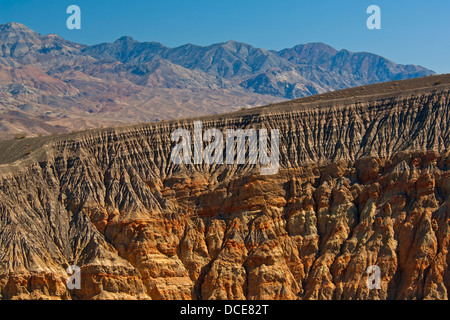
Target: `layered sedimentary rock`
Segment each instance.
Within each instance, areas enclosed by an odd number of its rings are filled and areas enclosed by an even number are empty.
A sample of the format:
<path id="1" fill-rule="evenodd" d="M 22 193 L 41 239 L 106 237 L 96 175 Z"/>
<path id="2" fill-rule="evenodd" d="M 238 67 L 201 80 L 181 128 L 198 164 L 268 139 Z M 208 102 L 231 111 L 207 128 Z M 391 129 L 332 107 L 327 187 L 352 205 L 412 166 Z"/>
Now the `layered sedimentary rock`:
<path id="1" fill-rule="evenodd" d="M 60 136 L 0 142 L 0 293 L 2 299 L 447 299 L 450 286 L 449 255 L 450 174 L 449 135 L 450 88 L 447 75 L 433 85 L 378 94 L 345 96 L 339 99 L 302 100 L 224 115 L 200 118 L 204 129 L 279 129 L 280 168 L 275 175 L 260 175 L 260 165 L 243 164 L 203 165 L 175 165 L 169 156 L 175 144 L 170 134 L 179 127 L 193 132 L 193 119 L 100 130 Z M 66 267 L 77 264 L 81 270 L 81 289 L 68 289 Z M 377 265 L 381 272 L 381 288 L 369 290 L 367 267 Z"/>

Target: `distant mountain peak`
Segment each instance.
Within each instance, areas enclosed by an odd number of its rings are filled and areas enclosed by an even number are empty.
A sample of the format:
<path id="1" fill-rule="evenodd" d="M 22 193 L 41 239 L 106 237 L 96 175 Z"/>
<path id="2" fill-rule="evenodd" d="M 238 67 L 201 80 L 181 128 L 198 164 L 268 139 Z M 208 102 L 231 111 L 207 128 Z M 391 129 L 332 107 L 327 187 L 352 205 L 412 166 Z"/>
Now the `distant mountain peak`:
<path id="1" fill-rule="evenodd" d="M 283 99 L 291 99 L 373 83 L 427 76 L 434 73 L 420 66 L 396 64 L 378 55 L 361 52 L 340 51 L 322 42 L 305 43 L 279 51 L 262 49 L 233 39 L 227 41 L 204 46 L 192 44 L 187 44 L 176 47 L 168 47 L 158 42 L 140 42 L 129 36 L 123 36 L 112 42 L 88 46 L 71 42 L 53 34 L 42 35 L 19 23 L 0 24 L 0 57 L 1 69 L 0 98 L 13 99 L 1 105 L 8 110 L 26 112 L 29 117 L 41 116 L 42 110 L 54 110 L 49 119 L 58 119 L 66 123 L 74 110 L 77 116 L 86 115 L 89 121 L 98 121 L 94 113 L 109 114 L 107 122 L 149 119 L 186 116 L 201 112 L 208 113 L 244 105 L 259 105 Z M 10 126 L 4 132 L 23 130 Z M 130 114 L 121 108 L 125 105 L 130 106 Z M 4 129 L 0 120 L 0 138 Z"/>
<path id="2" fill-rule="evenodd" d="M 280 51 L 279 54 L 284 58 L 294 63 L 305 64 L 312 63 L 316 64 L 320 64 L 325 62 L 329 60 L 339 52 L 331 46 L 321 42 L 314 42 L 310 43 L 297 45 L 292 48 L 288 48 Z"/>
<path id="3" fill-rule="evenodd" d="M 251 45 L 243 42 L 241 42 L 234 40 L 229 40 L 223 44 L 225 46 L 235 48 L 245 47 L 249 47 L 254 48 Z"/>
<path id="4" fill-rule="evenodd" d="M 310 43 L 302 44 L 298 45 L 292 48 L 304 47 L 302 48 L 309 48 L 322 49 L 334 51 L 338 51 L 336 49 L 329 45 L 322 42 L 308 42 Z"/>
<path id="5" fill-rule="evenodd" d="M 141 43 L 133 38 L 134 37 L 129 36 L 123 36 L 121 37 L 114 42 L 119 43 Z"/>
<path id="6" fill-rule="evenodd" d="M 45 37 L 49 38 L 58 39 L 64 39 L 58 35 L 52 33 L 45 36 Z"/>
<path id="7" fill-rule="evenodd" d="M 2 49 L 0 53 L 0 57 L 22 58 L 27 57 L 25 60 L 30 62 L 34 62 L 46 55 L 75 54 L 75 55 L 80 53 L 80 49 L 84 48 L 85 46 L 66 40 L 55 34 L 42 35 L 22 24 L 14 22 L 10 22 L 5 24 L 0 25 L 0 44 L 2 45 Z"/>
<path id="8" fill-rule="evenodd" d="M 355 86 L 387 81 L 394 79 L 404 79 L 434 74 L 431 70 L 416 66 L 402 66 L 374 53 L 353 52 L 343 49 L 339 51 L 324 42 L 314 42 L 298 45 L 278 51 L 264 49 L 231 39 L 227 41 L 206 46 L 187 44 L 174 48 L 170 48 L 158 42 L 140 42 L 129 36 L 123 36 L 111 43 L 106 43 L 90 46 L 84 46 L 67 41 L 55 35 L 42 36 L 22 24 L 13 22 L 0 26 L 0 40 L 3 57 L 25 58 L 24 61 L 34 61 L 44 58 L 47 54 L 56 55 L 64 54 L 89 56 L 103 62 L 118 61 L 127 65 L 118 73 L 126 77 L 124 70 L 131 72 L 128 76 L 138 83 L 150 83 L 136 77 L 147 77 L 157 70 L 159 79 L 151 83 L 174 83 L 175 78 L 184 79 L 189 85 L 201 83 L 192 79 L 201 77 L 208 88 L 223 87 L 223 83 L 247 92 L 257 93 L 286 98 L 293 98 Z M 172 80 L 164 81 L 165 77 Z"/>

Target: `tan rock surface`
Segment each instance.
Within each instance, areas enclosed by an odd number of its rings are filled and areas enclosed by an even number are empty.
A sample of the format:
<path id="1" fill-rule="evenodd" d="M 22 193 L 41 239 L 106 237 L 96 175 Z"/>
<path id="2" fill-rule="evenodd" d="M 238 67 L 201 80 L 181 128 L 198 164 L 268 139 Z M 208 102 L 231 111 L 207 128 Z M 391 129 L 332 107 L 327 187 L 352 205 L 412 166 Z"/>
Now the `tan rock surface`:
<path id="1" fill-rule="evenodd" d="M 447 299 L 450 286 L 449 261 L 450 215 L 449 88 L 447 84 L 395 94 L 355 97 L 342 100 L 287 104 L 227 115 L 202 118 L 204 128 L 276 128 L 280 130 L 280 171 L 274 175 L 261 177 L 258 165 L 176 166 L 170 160 L 170 133 L 179 126 L 192 130 L 192 120 L 184 120 L 112 129 L 105 129 L 70 135 L 0 142 L 0 291 L 2 299 L 415 299 Z M 69 264 L 81 266 L 81 290 L 66 290 L 66 268 Z M 368 290 L 366 268 L 376 264 L 381 270 L 381 289 Z M 26 148 L 32 149 L 28 156 L 23 152 Z"/>

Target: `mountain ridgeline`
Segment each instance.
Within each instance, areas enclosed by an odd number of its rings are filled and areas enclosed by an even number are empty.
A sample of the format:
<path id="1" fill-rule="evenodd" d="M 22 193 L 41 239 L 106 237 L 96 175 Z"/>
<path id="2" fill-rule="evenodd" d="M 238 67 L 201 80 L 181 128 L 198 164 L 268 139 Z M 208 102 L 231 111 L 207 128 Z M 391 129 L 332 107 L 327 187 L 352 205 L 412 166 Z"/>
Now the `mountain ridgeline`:
<path id="1" fill-rule="evenodd" d="M 431 75 L 431 71 L 419 66 L 407 65 L 398 65 L 387 59 L 377 55 L 363 52 L 355 53 L 345 50 L 338 51 L 324 43 L 311 43 L 297 46 L 277 52 L 253 47 L 247 44 L 230 40 L 226 42 L 203 47 L 198 45 L 188 44 L 174 48 L 169 48 L 157 42 L 139 42 L 129 37 L 123 37 L 112 43 L 108 43 L 96 45 L 85 48 L 81 51 L 97 59 L 109 59 L 122 62 L 127 65 L 136 66 L 131 72 L 142 75 L 152 71 L 155 61 L 168 63 L 177 65 L 189 70 L 197 70 L 219 79 L 224 79 L 249 91 L 291 99 L 338 89 L 394 80 L 399 80 Z M 218 80 L 217 85 L 231 85 Z"/>

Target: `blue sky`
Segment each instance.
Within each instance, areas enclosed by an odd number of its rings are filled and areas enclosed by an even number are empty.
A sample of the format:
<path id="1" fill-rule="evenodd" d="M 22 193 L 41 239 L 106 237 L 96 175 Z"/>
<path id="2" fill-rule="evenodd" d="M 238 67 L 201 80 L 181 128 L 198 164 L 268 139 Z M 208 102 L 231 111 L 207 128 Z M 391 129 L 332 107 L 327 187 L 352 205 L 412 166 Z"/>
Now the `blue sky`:
<path id="1" fill-rule="evenodd" d="M 248 43 L 256 47 L 277 50 L 308 42 L 324 42 L 338 49 L 346 48 L 351 51 L 365 51 L 379 54 L 397 63 L 422 65 L 439 73 L 450 73 L 450 0 L 369 0 L 318 0 L 314 1 L 290 0 L 160 0 L 111 0 L 107 1 L 95 0 L 0 0 L 0 23 L 13 22 L 23 23 L 41 34 L 55 33 L 69 40 L 86 44 L 94 44 L 104 42 L 111 42 L 124 35 L 129 35 L 140 41 L 157 41 L 171 47 L 189 43 L 204 45 L 227 41 L 231 39 Z M 66 10 L 71 3 L 81 7 L 81 30 L 68 30 L 66 26 L 67 15 Z M 374 4 L 381 8 L 381 30 L 368 30 L 365 22 L 369 16 L 366 12 L 367 7 Z"/>

